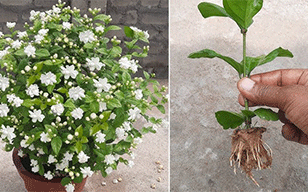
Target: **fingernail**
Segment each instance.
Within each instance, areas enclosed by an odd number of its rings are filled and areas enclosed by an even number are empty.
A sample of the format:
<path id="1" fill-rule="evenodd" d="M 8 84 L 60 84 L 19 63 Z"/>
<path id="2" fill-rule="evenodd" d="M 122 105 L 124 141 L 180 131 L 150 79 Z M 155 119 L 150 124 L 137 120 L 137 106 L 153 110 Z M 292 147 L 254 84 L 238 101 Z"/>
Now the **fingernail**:
<path id="1" fill-rule="evenodd" d="M 252 89 L 255 83 L 255 82 L 248 78 L 243 78 L 241 82 L 240 81 L 240 85 L 244 90 L 249 91 Z"/>

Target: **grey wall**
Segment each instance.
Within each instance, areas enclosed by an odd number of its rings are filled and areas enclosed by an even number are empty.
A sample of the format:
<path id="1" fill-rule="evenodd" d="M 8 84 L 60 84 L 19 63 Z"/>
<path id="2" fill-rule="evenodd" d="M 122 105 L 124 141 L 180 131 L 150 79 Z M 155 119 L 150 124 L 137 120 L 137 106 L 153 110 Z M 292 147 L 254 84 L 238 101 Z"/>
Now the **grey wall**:
<path id="1" fill-rule="evenodd" d="M 103 12 L 109 15 L 113 18 L 112 24 L 122 26 L 126 25 L 131 26 L 135 26 L 143 30 L 148 30 L 150 37 L 150 50 L 148 58 L 140 59 L 140 63 L 145 71 L 156 73 L 156 78 L 168 78 L 168 0 L 62 0 L 72 7 L 76 7 L 80 9 L 82 14 L 87 12 L 88 8 L 101 8 Z M 50 9 L 59 0 L 0 0 L 0 31 L 8 32 L 8 30 L 5 26 L 6 22 L 17 22 L 16 29 L 21 29 L 25 22 L 29 22 L 30 11 L 33 10 L 42 10 L 41 11 Z M 123 38 L 125 34 L 121 33 L 115 33 L 119 38 Z M 140 73 L 136 75 L 141 75 Z"/>
<path id="2" fill-rule="evenodd" d="M 258 120 L 256 126 L 266 126 L 269 130 L 263 135 L 264 140 L 273 149 L 273 169 L 254 172 L 255 179 L 260 183 L 260 187 L 255 186 L 251 180 L 241 173 L 234 175 L 233 170 L 229 165 L 229 159 L 231 148 L 231 138 L 232 130 L 224 130 L 216 121 L 214 113 L 219 110 L 239 111 L 241 107 L 237 102 L 238 91 L 236 85 L 238 78 L 237 72 L 219 59 L 200 59 L 194 60 L 186 58 L 190 53 L 206 48 L 213 49 L 220 53 L 233 57 L 240 62 L 242 55 L 242 37 L 236 24 L 228 18 L 215 18 L 203 19 L 196 6 L 202 1 L 198 0 L 170 0 L 170 64 L 171 132 L 171 191 L 181 192 L 186 191 L 249 191 L 253 192 L 270 191 L 308 191 L 308 152 L 306 146 L 285 140 L 281 135 L 281 123 Z M 295 2 L 291 0 L 264 0 L 264 7 L 255 18 L 254 22 L 247 35 L 247 54 L 252 57 L 267 53 L 280 46 L 288 49 L 293 52 L 295 58 L 280 58 L 254 71 L 255 73 L 284 68 L 307 68 L 308 16 L 308 2 L 304 0 L 299 0 Z M 210 0 L 210 2 L 222 5 L 222 0 Z"/>

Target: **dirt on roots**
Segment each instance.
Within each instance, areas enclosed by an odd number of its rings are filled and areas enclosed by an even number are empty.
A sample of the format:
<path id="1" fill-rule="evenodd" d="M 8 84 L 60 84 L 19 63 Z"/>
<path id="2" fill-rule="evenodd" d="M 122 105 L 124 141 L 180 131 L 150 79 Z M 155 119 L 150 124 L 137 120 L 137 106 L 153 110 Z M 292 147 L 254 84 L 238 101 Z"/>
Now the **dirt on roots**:
<path id="1" fill-rule="evenodd" d="M 248 177 L 252 179 L 255 184 L 259 186 L 257 182 L 253 177 L 252 170 L 254 169 L 259 170 L 263 169 L 270 168 L 272 161 L 272 152 L 270 148 L 267 144 L 263 142 L 262 138 L 262 134 L 266 131 L 266 128 L 260 127 L 255 128 L 234 130 L 232 137 L 232 150 L 230 158 L 230 165 L 234 167 L 234 171 L 236 175 L 236 164 L 245 172 Z"/>

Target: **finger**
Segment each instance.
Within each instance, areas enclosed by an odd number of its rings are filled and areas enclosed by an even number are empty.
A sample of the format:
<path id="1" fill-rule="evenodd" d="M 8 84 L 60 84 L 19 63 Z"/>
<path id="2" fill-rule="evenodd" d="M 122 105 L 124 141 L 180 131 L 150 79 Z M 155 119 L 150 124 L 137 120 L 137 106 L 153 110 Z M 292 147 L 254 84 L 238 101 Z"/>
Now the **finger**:
<path id="1" fill-rule="evenodd" d="M 285 95 L 281 93 L 281 87 L 262 84 L 259 84 L 252 80 L 248 78 L 243 78 L 238 82 L 237 86 L 239 90 L 243 97 L 244 97 L 249 101 L 257 105 L 266 105 L 272 107 L 276 107 L 280 108 L 281 105 L 285 104 Z"/>
<path id="2" fill-rule="evenodd" d="M 268 85 L 284 86 L 287 85 L 307 85 L 308 83 L 308 70 L 306 69 L 280 69 L 282 70 L 277 70 L 259 74 L 253 75 L 250 78 L 256 82 Z"/>
<path id="3" fill-rule="evenodd" d="M 279 110 L 278 113 L 279 119 L 282 123 L 287 124 L 291 124 L 292 122 L 291 123 L 287 117 L 286 117 L 285 113 L 281 110 Z"/>
<path id="4" fill-rule="evenodd" d="M 292 124 L 285 124 L 282 128 L 282 134 L 284 138 L 290 141 L 299 142 L 297 143 L 308 145 L 308 136 L 303 132 L 302 131 Z"/>

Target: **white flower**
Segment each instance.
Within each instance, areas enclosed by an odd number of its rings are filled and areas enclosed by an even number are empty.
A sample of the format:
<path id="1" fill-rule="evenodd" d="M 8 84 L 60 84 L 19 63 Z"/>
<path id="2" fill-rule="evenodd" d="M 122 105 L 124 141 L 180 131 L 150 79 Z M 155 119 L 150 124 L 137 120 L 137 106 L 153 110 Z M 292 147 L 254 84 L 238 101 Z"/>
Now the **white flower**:
<path id="1" fill-rule="evenodd" d="M 49 137 L 48 133 L 46 133 L 42 132 L 40 135 L 40 140 L 45 143 L 52 141 L 51 140 Z"/>
<path id="2" fill-rule="evenodd" d="M 129 109 L 129 115 L 128 113 L 129 117 L 128 120 L 135 120 L 140 117 L 140 112 L 142 111 L 138 108 L 136 107 L 133 109 Z"/>
<path id="3" fill-rule="evenodd" d="M 105 171 L 107 174 L 108 175 L 114 170 L 110 167 L 108 167 Z"/>
<path id="4" fill-rule="evenodd" d="M 83 178 L 86 178 L 87 176 L 90 177 L 92 176 L 94 172 L 90 170 L 92 169 L 89 167 L 84 167 L 86 168 L 81 168 L 81 173 L 83 174 Z"/>
<path id="5" fill-rule="evenodd" d="M 69 89 L 69 97 L 73 99 L 73 100 L 77 100 L 85 97 L 84 92 L 85 92 L 84 89 L 83 89 L 78 86 L 77 87 L 73 87 Z"/>
<path id="6" fill-rule="evenodd" d="M 31 164 L 29 165 L 34 166 L 38 165 L 38 161 L 33 159 L 29 160 L 31 161 Z"/>
<path id="7" fill-rule="evenodd" d="M 2 59 L 5 55 L 9 54 L 9 53 L 8 49 L 11 47 L 7 47 L 5 50 L 1 51 L 0 52 L 0 59 Z"/>
<path id="8" fill-rule="evenodd" d="M 19 157 L 23 157 L 24 155 L 23 151 L 21 150 L 23 149 L 19 149 L 18 151 L 18 155 Z"/>
<path id="9" fill-rule="evenodd" d="M 23 100 L 16 96 L 14 95 L 16 94 L 9 94 L 8 96 L 7 94 L 8 101 L 9 103 L 13 102 L 13 104 L 11 105 L 18 107 L 20 107 L 23 102 Z"/>
<path id="10" fill-rule="evenodd" d="M 57 161 L 55 157 L 53 155 L 49 155 L 48 160 L 48 162 L 46 163 L 51 164 Z"/>
<path id="11" fill-rule="evenodd" d="M 7 22 L 6 25 L 8 28 L 14 28 L 16 24 L 16 22 Z"/>
<path id="12" fill-rule="evenodd" d="M 34 123 L 38 121 L 41 122 L 42 122 L 45 117 L 42 113 L 42 112 L 43 111 L 39 110 L 34 109 L 33 113 L 32 111 L 29 111 L 30 115 L 31 119 L 32 117 L 32 122 Z"/>
<path id="13" fill-rule="evenodd" d="M 44 174 L 44 177 L 49 180 L 52 180 L 53 178 L 53 174 L 52 176 L 51 171 L 48 171 L 48 172 Z"/>
<path id="14" fill-rule="evenodd" d="M 148 32 L 149 31 L 145 31 L 143 32 L 146 39 L 148 39 L 150 36 Z"/>
<path id="15" fill-rule="evenodd" d="M 40 43 L 44 38 L 44 36 L 37 34 L 39 35 L 35 35 L 34 37 L 35 39 L 35 43 Z"/>
<path id="16" fill-rule="evenodd" d="M 122 57 L 119 61 L 120 67 L 121 67 L 125 69 L 129 69 L 131 65 L 131 63 L 128 59 L 127 57 Z"/>
<path id="17" fill-rule="evenodd" d="M 52 85 L 57 82 L 56 79 L 56 75 L 51 72 L 49 72 L 45 74 L 42 74 L 40 78 L 41 82 L 47 86 L 50 85 Z"/>
<path id="18" fill-rule="evenodd" d="M 75 109 L 71 112 L 71 114 L 75 119 L 82 119 L 84 111 L 80 108 L 77 108 Z"/>
<path id="19" fill-rule="evenodd" d="M 118 138 L 124 137 L 125 133 L 125 130 L 121 128 L 116 128 L 116 130 L 115 131 Z"/>
<path id="20" fill-rule="evenodd" d="M 136 89 L 138 90 L 134 91 L 135 95 L 135 98 L 138 100 L 142 99 L 143 96 L 142 91 L 141 89 Z"/>
<path id="21" fill-rule="evenodd" d="M 89 43 L 95 40 L 94 33 L 92 31 L 88 30 L 87 31 L 81 32 L 79 35 L 80 42 L 81 41 L 85 43 L 88 43 L 89 41 Z"/>
<path id="22" fill-rule="evenodd" d="M 104 32 L 104 28 L 105 29 L 103 26 L 99 26 L 95 28 L 96 32 Z"/>
<path id="23" fill-rule="evenodd" d="M 133 31 L 137 33 L 141 32 L 143 31 L 137 28 L 138 27 L 131 26 L 130 27 Z"/>
<path id="24" fill-rule="evenodd" d="M 69 192 L 74 192 L 75 189 L 73 184 L 67 184 L 69 185 L 65 185 L 66 191 Z"/>
<path id="25" fill-rule="evenodd" d="M 24 37 L 28 36 L 27 32 L 25 31 L 21 32 L 18 32 L 17 34 L 18 38 L 22 39 Z"/>
<path id="26" fill-rule="evenodd" d="M 130 160 L 128 161 L 128 165 L 131 169 L 133 167 L 134 163 L 133 161 Z"/>
<path id="27" fill-rule="evenodd" d="M 115 160 L 115 157 L 111 154 L 107 155 L 106 154 L 104 162 L 108 165 L 113 164 Z"/>
<path id="28" fill-rule="evenodd" d="M 97 89 L 97 92 L 102 92 L 103 89 L 105 92 L 108 92 L 111 87 L 111 84 L 107 83 L 108 79 L 107 81 L 107 78 L 101 79 L 103 78 L 99 78 L 98 81 L 95 79 L 93 79 L 94 83 L 94 85 Z"/>
<path id="29" fill-rule="evenodd" d="M 86 163 L 90 157 L 86 155 L 82 150 L 78 155 L 77 158 L 78 156 L 78 162 L 81 163 Z"/>
<path id="30" fill-rule="evenodd" d="M 133 143 L 138 145 L 138 144 L 142 143 L 142 138 L 138 137 L 136 138 L 134 138 Z"/>
<path id="31" fill-rule="evenodd" d="M 40 14 L 40 13 L 41 12 L 32 10 L 31 9 L 30 14 L 29 20 L 31 21 L 34 20 L 36 16 Z"/>
<path id="32" fill-rule="evenodd" d="M 19 49 L 21 47 L 22 43 L 21 41 L 17 40 L 15 41 L 11 44 L 12 48 L 17 49 Z"/>
<path id="33" fill-rule="evenodd" d="M 12 127 L 7 126 L 6 128 L 2 123 L 2 129 L 0 130 L 2 133 L 1 138 L 3 139 L 7 138 L 11 144 L 13 141 L 13 140 L 16 136 L 14 133 L 14 128 Z"/>
<path id="34" fill-rule="evenodd" d="M 99 111 L 101 112 L 108 109 L 107 108 L 107 107 L 105 102 L 99 102 Z"/>
<path id="35" fill-rule="evenodd" d="M 116 118 L 116 114 L 115 113 L 111 113 L 109 117 L 109 120 L 115 119 Z"/>
<path id="36" fill-rule="evenodd" d="M 44 36 L 48 33 L 49 29 L 40 29 L 38 32 L 38 34 Z"/>
<path id="37" fill-rule="evenodd" d="M 62 163 L 58 164 L 56 164 L 56 169 L 59 170 L 63 170 L 69 166 L 69 161 L 63 161 Z"/>
<path id="38" fill-rule="evenodd" d="M 0 104 L 0 117 L 6 117 L 9 111 L 9 109 L 7 105 L 8 104 Z"/>
<path id="39" fill-rule="evenodd" d="M 44 155 L 45 154 L 43 150 L 44 149 L 39 148 L 38 151 L 39 156 L 40 155 Z"/>
<path id="40" fill-rule="evenodd" d="M 131 60 L 131 64 L 130 68 L 135 74 L 138 70 L 138 66 L 135 60 Z"/>
<path id="41" fill-rule="evenodd" d="M 31 98 L 35 96 L 39 96 L 39 88 L 37 84 L 33 84 L 29 86 L 26 90 L 27 96 L 28 94 Z"/>
<path id="42" fill-rule="evenodd" d="M 53 9 L 52 9 L 55 14 L 59 14 L 61 11 L 61 9 L 55 6 L 53 6 Z"/>
<path id="43" fill-rule="evenodd" d="M 0 31 L 0 38 L 4 36 L 3 32 Z"/>
<path id="44" fill-rule="evenodd" d="M 63 104 L 59 103 L 60 104 L 52 105 L 51 108 L 52 112 L 57 115 L 61 115 L 64 111 L 64 107 Z"/>
<path id="45" fill-rule="evenodd" d="M 105 137 L 106 135 L 102 133 L 101 132 L 100 130 L 99 133 L 98 131 L 95 135 L 96 137 L 95 141 L 99 143 L 101 143 L 105 142 Z"/>
<path id="46" fill-rule="evenodd" d="M 64 75 L 65 79 L 69 79 L 69 77 L 73 78 L 74 80 L 78 74 L 78 73 L 77 69 L 76 71 L 74 65 L 69 65 L 71 66 L 67 66 L 65 67 L 61 66 L 61 71 Z"/>
<path id="47" fill-rule="evenodd" d="M 25 143 L 28 141 L 25 139 L 20 142 L 20 146 L 23 148 L 26 148 L 30 145 Z"/>
<path id="48" fill-rule="evenodd" d="M 128 58 L 126 57 L 122 57 L 119 61 L 120 67 L 126 69 L 130 69 L 135 73 L 137 72 L 138 68 L 138 66 L 135 60 L 128 60 Z"/>
<path id="49" fill-rule="evenodd" d="M 95 69 L 100 70 L 101 68 L 102 67 L 106 65 L 104 64 L 101 62 L 100 62 L 98 57 L 92 57 L 91 59 L 87 58 L 86 59 L 87 63 L 86 63 L 90 70 L 90 71 L 94 71 Z"/>
<path id="50" fill-rule="evenodd" d="M 0 74 L 0 86 L 2 91 L 6 91 L 4 90 L 9 87 L 9 78 L 5 77 Z"/>
<path id="51" fill-rule="evenodd" d="M 32 172 L 36 173 L 37 172 L 39 171 L 39 166 L 37 165 L 33 167 L 32 168 Z"/>
<path id="52" fill-rule="evenodd" d="M 67 150 L 65 154 L 64 153 L 64 157 L 63 161 L 72 161 L 74 155 L 69 153 Z"/>
<path id="53" fill-rule="evenodd" d="M 34 145 L 32 143 L 28 148 L 29 150 L 34 151 L 35 149 Z"/>
<path id="54" fill-rule="evenodd" d="M 68 22 L 63 22 L 62 25 L 63 29 L 67 30 L 71 29 L 72 24 Z"/>
<path id="55" fill-rule="evenodd" d="M 24 52 L 28 57 L 32 56 L 33 58 L 35 55 L 36 48 L 30 44 L 26 47 L 25 46 Z"/>
<path id="56" fill-rule="evenodd" d="M 130 131 L 131 129 L 131 127 L 129 122 L 124 122 L 122 126 L 123 127 L 125 131 Z"/>

